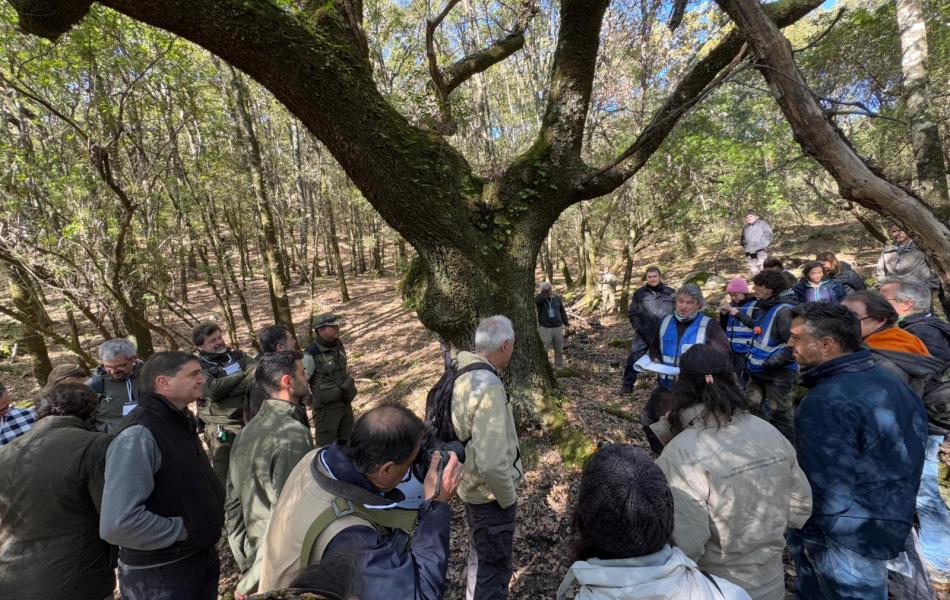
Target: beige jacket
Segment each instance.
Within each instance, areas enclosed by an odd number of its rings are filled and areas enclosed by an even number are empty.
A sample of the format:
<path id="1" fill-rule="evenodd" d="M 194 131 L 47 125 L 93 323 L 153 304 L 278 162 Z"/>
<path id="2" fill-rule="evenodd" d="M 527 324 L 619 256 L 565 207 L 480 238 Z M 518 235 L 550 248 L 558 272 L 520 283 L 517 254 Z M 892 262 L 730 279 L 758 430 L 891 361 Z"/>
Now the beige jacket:
<path id="1" fill-rule="evenodd" d="M 297 464 L 286 481 L 275 505 L 260 551 L 260 579 L 258 591 L 263 592 L 289 587 L 300 571 L 300 555 L 307 532 L 314 520 L 330 506 L 335 495 L 319 487 L 310 470 L 314 458 L 320 450 L 316 449 L 306 454 Z M 309 560 L 311 564 L 320 558 L 332 539 L 345 528 L 360 525 L 374 528 L 373 524 L 359 516 L 351 515 L 336 519 L 318 536 Z"/>
<path id="2" fill-rule="evenodd" d="M 523 474 L 518 438 L 512 411 L 503 383 L 492 371 L 479 370 L 463 374 L 454 383 L 452 403 L 452 421 L 458 438 L 464 442 L 468 440 L 466 447 L 465 473 L 458 489 L 459 496 L 465 503 L 482 504 L 497 501 L 502 508 L 507 508 L 517 502 L 517 486 Z M 478 361 L 490 364 L 488 360 L 478 355 L 463 351 L 458 354 L 459 369 Z"/>
<path id="3" fill-rule="evenodd" d="M 782 553 L 785 545 L 784 534 L 786 528 L 801 528 L 811 514 L 812 502 L 810 485 L 798 465 L 794 448 L 779 431 L 763 420 L 746 413 L 734 417 L 730 423 L 718 428 L 714 418 L 705 418 L 703 406 L 694 406 L 680 414 L 685 430 L 674 436 L 656 462 L 666 475 L 673 493 L 675 509 L 674 540 L 676 545 L 704 570 L 733 582 L 746 590 L 754 600 L 783 600 L 785 593 Z"/>

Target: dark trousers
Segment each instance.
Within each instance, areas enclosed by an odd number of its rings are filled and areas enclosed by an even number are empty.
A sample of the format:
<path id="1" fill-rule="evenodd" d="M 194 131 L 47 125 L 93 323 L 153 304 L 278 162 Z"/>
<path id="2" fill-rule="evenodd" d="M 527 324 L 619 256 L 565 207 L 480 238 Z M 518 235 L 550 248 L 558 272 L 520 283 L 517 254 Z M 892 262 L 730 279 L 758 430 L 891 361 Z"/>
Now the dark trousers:
<path id="1" fill-rule="evenodd" d="M 671 392 L 661 385 L 657 385 L 646 402 L 640 416 L 640 421 L 646 438 L 652 451 L 657 455 L 661 454 L 664 447 L 662 443 L 649 426 L 655 423 L 672 408 L 672 403 L 673 397 Z"/>
<path id="2" fill-rule="evenodd" d="M 198 553 L 164 566 L 140 569 L 132 569 L 119 564 L 119 583 L 122 600 L 217 600 L 220 566 L 216 547 L 212 545 Z"/>
<path id="3" fill-rule="evenodd" d="M 623 374 L 622 387 L 622 391 L 632 391 L 637 379 L 637 373 L 633 365 L 649 351 L 649 343 L 637 335 L 634 339 L 630 351 L 628 355 Z"/>
<path id="4" fill-rule="evenodd" d="M 470 539 L 467 569 L 466 600 L 503 600 L 508 598 L 508 586 L 513 572 L 512 561 L 512 549 L 517 507 L 516 503 L 503 510 L 496 501 L 484 504 L 466 504 L 466 519 L 469 527 Z"/>
<path id="5" fill-rule="evenodd" d="M 316 401 L 313 406 L 314 423 L 316 432 L 316 445 L 320 447 L 332 444 L 339 439 L 347 440 L 354 426 L 354 417 L 351 403 L 337 402 L 325 405 Z"/>
<path id="6" fill-rule="evenodd" d="M 775 382 L 758 379 L 753 375 L 746 391 L 750 409 L 754 414 L 764 417 L 790 441 L 794 444 L 794 392 L 792 388 L 793 381 L 779 381 Z"/>

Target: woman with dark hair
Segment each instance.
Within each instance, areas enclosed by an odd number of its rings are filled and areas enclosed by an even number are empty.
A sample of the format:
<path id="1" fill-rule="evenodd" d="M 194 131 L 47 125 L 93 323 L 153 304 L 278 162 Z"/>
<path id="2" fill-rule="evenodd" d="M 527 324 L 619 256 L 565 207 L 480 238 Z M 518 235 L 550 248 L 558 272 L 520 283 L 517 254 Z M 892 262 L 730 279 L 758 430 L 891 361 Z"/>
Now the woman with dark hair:
<path id="1" fill-rule="evenodd" d="M 802 279 L 792 288 L 799 302 L 827 302 L 836 303 L 841 301 L 848 293 L 844 286 L 837 280 L 827 278 L 822 263 L 817 261 L 809 261 L 802 267 Z"/>
<path id="2" fill-rule="evenodd" d="M 826 277 L 841 283 L 849 293 L 856 291 L 861 291 L 867 289 L 866 284 L 859 274 L 854 271 L 849 263 L 842 261 L 838 261 L 835 254 L 831 252 L 823 252 L 816 255 L 815 260 L 822 264 Z"/>
<path id="3" fill-rule="evenodd" d="M 600 449 L 585 465 L 578 494 L 574 522 L 576 559 L 558 589 L 557 598 L 563 600 L 575 581 L 580 588 L 575 597 L 580 600 L 616 600 L 636 598 L 698 600 L 745 600 L 750 597 L 741 588 L 723 579 L 704 573 L 680 550 L 670 545 L 674 529 L 673 496 L 662 472 L 645 451 L 630 445 L 614 444 Z"/>
<path id="4" fill-rule="evenodd" d="M 736 384 L 731 364 L 727 359 L 708 347 L 696 345 L 680 357 L 680 374 L 673 388 L 673 407 L 669 414 L 654 427 L 654 432 L 667 444 L 657 462 L 669 481 L 675 504 L 674 544 L 703 569 L 740 586 L 755 600 L 783 600 L 785 593 L 782 553 L 785 545 L 784 533 L 787 527 L 800 528 L 810 516 L 812 503 L 809 483 L 798 465 L 794 447 L 774 426 L 746 412 L 745 398 Z"/>

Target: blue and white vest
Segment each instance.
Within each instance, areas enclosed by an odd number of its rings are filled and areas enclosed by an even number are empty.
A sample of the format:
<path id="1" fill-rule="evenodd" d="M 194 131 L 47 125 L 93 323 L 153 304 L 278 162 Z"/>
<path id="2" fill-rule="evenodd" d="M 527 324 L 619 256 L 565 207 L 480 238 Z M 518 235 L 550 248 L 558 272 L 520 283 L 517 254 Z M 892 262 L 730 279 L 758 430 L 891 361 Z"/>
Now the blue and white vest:
<path id="1" fill-rule="evenodd" d="M 754 329 L 743 324 L 739 319 L 730 314 L 727 320 L 726 335 L 729 341 L 732 352 L 739 355 L 743 355 L 747 354 L 751 351 L 754 335 Z M 751 318 L 754 309 L 756 305 L 755 299 L 747 301 L 738 307 L 738 310 Z"/>
<path id="2" fill-rule="evenodd" d="M 674 314 L 664 317 L 659 330 L 660 340 L 661 363 L 668 366 L 677 366 L 680 355 L 693 345 L 705 343 L 707 330 L 711 319 L 700 313 L 690 324 L 684 332 L 681 338 L 679 338 Z M 668 389 L 672 388 L 674 377 L 660 374 L 658 380 L 659 384 Z"/>
<path id="3" fill-rule="evenodd" d="M 786 347 L 786 343 L 773 340 L 773 329 L 777 314 L 781 310 L 791 310 L 791 305 L 780 303 L 769 309 L 757 324 L 761 332 L 754 336 L 747 367 L 750 372 L 762 372 L 766 369 L 764 364 L 769 357 Z M 782 367 L 793 371 L 797 371 L 797 364 L 793 362 Z"/>

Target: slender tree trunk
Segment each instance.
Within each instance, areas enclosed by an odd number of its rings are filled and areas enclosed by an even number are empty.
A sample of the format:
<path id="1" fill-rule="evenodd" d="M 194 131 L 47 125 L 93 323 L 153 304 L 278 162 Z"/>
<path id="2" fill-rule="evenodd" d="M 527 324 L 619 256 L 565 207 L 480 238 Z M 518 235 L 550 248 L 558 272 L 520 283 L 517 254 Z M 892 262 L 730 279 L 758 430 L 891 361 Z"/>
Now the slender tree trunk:
<path id="1" fill-rule="evenodd" d="M 231 83 L 235 93 L 235 104 L 248 146 L 248 161 L 253 177 L 258 223 L 262 237 L 265 272 L 272 295 L 276 322 L 288 328 L 292 335 L 296 335 L 294 329 L 292 314 L 283 275 L 286 271 L 284 267 L 268 194 L 268 186 L 263 164 L 260 146 L 249 111 L 249 93 L 245 84 L 233 67 L 229 67 L 231 78 Z"/>
<path id="2" fill-rule="evenodd" d="M 337 276 L 341 297 L 341 302 L 345 303 L 350 301 L 350 297 L 348 292 L 336 229 L 335 217 L 331 200 L 326 185 L 325 173 L 321 169 L 321 193 L 324 203 L 324 212 L 328 229 L 328 240 L 332 254 L 333 262 Z"/>
<path id="3" fill-rule="evenodd" d="M 7 265 L 5 270 L 9 280 L 8 289 L 15 308 L 23 315 L 41 325 L 42 321 L 39 300 L 35 295 L 27 273 L 18 267 Z M 41 385 L 45 385 L 52 367 L 44 337 L 26 320 L 21 322 L 23 334 L 22 339 L 23 343 L 31 357 L 34 376 Z"/>
<path id="4" fill-rule="evenodd" d="M 619 305 L 619 310 L 622 314 L 626 314 L 628 310 L 631 293 L 631 288 L 633 268 L 633 258 L 631 250 L 631 237 L 628 235 L 625 240 L 623 248 L 624 269 L 622 280 L 622 287 Z"/>
<path id="5" fill-rule="evenodd" d="M 929 74 L 927 33 L 921 0 L 897 0 L 896 5 L 897 22 L 899 27 L 902 53 L 903 90 L 911 123 L 911 140 L 914 153 L 920 195 L 933 206 L 937 215 L 945 222 L 950 221 L 950 198 L 948 194 L 947 173 L 938 125 L 933 117 L 933 110 L 928 80 Z"/>

